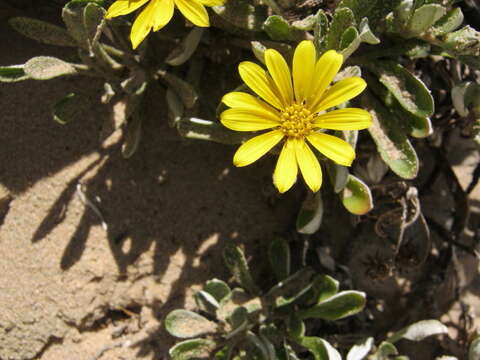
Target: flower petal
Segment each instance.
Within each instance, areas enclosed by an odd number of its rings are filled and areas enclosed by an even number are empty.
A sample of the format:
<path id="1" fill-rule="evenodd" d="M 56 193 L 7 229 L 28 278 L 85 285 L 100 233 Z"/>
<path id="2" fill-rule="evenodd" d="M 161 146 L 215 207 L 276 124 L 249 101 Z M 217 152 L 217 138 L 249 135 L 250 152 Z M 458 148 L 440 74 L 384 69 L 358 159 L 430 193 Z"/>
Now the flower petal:
<path id="1" fill-rule="evenodd" d="M 278 109 L 283 109 L 281 98 L 272 78 L 268 75 L 266 71 L 258 65 L 251 62 L 245 61 L 240 63 L 238 68 L 240 76 L 247 86 L 257 94 L 264 100 Z"/>
<path id="2" fill-rule="evenodd" d="M 256 113 L 248 110 L 240 109 L 228 109 L 221 113 L 220 118 L 222 124 L 226 127 L 232 130 L 241 131 L 255 131 L 269 129 L 279 125 L 279 122 L 274 118 L 273 120 L 264 117 L 262 113 Z"/>
<path id="3" fill-rule="evenodd" d="M 233 162 L 235 166 L 240 167 L 248 165 L 254 162 L 264 155 L 276 145 L 284 136 L 283 132 L 279 130 L 275 130 L 255 137 L 242 144 L 235 154 L 234 157 Z"/>
<path id="4" fill-rule="evenodd" d="M 318 103 L 322 101 L 324 93 L 327 88 L 333 80 L 343 63 L 343 56 L 334 50 L 329 50 L 322 55 L 316 63 L 314 73 L 312 73 L 313 79 L 310 80 L 311 86 L 309 90 L 308 99 L 307 103 L 308 103 L 310 110 L 316 107 Z"/>
<path id="5" fill-rule="evenodd" d="M 175 4 L 183 15 L 191 22 L 195 25 L 201 27 L 206 27 L 210 26 L 208 13 L 204 6 L 197 0 L 175 0 Z"/>
<path id="6" fill-rule="evenodd" d="M 205 6 L 209 6 L 210 7 L 215 6 L 219 6 L 224 4 L 226 0 L 198 0 L 199 2 Z"/>
<path id="7" fill-rule="evenodd" d="M 346 166 L 350 166 L 355 157 L 355 152 L 353 148 L 350 144 L 343 140 L 335 136 L 331 135 L 320 133 L 315 132 L 310 134 L 307 138 L 312 145 L 319 151 L 324 155 L 339 164 Z"/>
<path id="8" fill-rule="evenodd" d="M 255 97 L 250 94 L 243 92 L 229 92 L 222 98 L 222 102 L 226 105 L 232 108 L 238 109 L 247 110 L 260 114 L 265 117 L 274 120 L 279 121 L 280 116 L 277 110 L 272 107 L 263 101 Z"/>
<path id="9" fill-rule="evenodd" d="M 273 178 L 274 185 L 276 186 L 280 193 L 283 193 L 290 189 L 297 179 L 298 169 L 295 151 L 295 140 L 289 138 L 285 143 L 282 149 L 279 157 L 277 163 L 274 173 Z"/>
<path id="10" fill-rule="evenodd" d="M 131 30 L 130 39 L 131 40 L 133 49 L 137 48 L 140 43 L 142 42 L 152 29 L 155 23 L 155 18 L 157 15 L 158 0 L 153 0 L 145 7 L 137 17 L 134 22 Z"/>
<path id="11" fill-rule="evenodd" d="M 314 73 L 316 56 L 316 52 L 315 47 L 312 41 L 303 40 L 296 48 L 293 59 L 293 81 L 296 101 L 299 103 L 307 98 L 312 81 L 312 77 Z"/>
<path id="12" fill-rule="evenodd" d="M 128 14 L 134 11 L 149 1 L 150 0 L 117 0 L 109 7 L 105 16 L 108 19 L 119 16 Z"/>
<path id="13" fill-rule="evenodd" d="M 295 145 L 296 157 L 298 164 L 305 182 L 308 186 L 313 192 L 317 192 L 320 188 L 322 184 L 322 173 L 320 165 L 316 156 L 305 141 L 297 141 Z"/>
<path id="14" fill-rule="evenodd" d="M 359 77 L 352 77 L 341 80 L 333 85 L 324 95 L 321 101 L 317 106 L 312 109 L 312 112 L 319 112 L 327 109 L 341 104 L 355 97 L 361 93 L 365 89 L 367 85 L 363 79 Z"/>
<path id="15" fill-rule="evenodd" d="M 359 130 L 367 128 L 371 125 L 372 121 L 370 113 L 365 110 L 357 108 L 345 108 L 336 110 L 317 116 L 314 122 L 314 126 L 319 128 L 337 130 Z"/>
<path id="16" fill-rule="evenodd" d="M 157 6 L 155 12 L 156 12 L 154 20 L 154 26 L 153 31 L 157 31 L 167 25 L 172 18 L 174 13 L 174 0 L 152 0 L 157 2 Z"/>
<path id="17" fill-rule="evenodd" d="M 282 55 L 277 51 L 273 49 L 267 49 L 264 54 L 265 54 L 265 61 L 267 68 L 277 87 L 283 100 L 283 105 L 286 107 L 293 103 L 293 95 L 292 80 L 290 70 L 288 65 Z"/>

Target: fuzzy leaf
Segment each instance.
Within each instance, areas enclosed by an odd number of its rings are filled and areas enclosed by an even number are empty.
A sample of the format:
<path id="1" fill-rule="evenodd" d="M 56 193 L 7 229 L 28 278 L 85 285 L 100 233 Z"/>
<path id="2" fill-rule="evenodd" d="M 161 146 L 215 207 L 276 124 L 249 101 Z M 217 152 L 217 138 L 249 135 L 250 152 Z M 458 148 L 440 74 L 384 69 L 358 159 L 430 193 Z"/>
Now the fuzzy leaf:
<path id="1" fill-rule="evenodd" d="M 174 66 L 178 66 L 186 62 L 193 54 L 197 48 L 200 41 L 205 30 L 204 28 L 194 27 L 188 34 L 184 39 L 181 44 L 172 51 L 167 57 L 165 61 L 168 64 Z"/>
<path id="2" fill-rule="evenodd" d="M 321 193 L 317 192 L 318 193 L 308 193 L 306 198 L 303 203 L 297 218 L 296 224 L 296 228 L 299 233 L 306 234 L 312 234 L 316 232 L 320 227 L 322 221 L 323 215 L 323 203 Z"/>
<path id="3" fill-rule="evenodd" d="M 282 17 L 278 15 L 272 15 L 267 18 L 263 25 L 263 29 L 268 35 L 271 39 L 276 41 L 291 40 L 297 40 L 302 32 L 291 27 L 289 23 Z"/>
<path id="4" fill-rule="evenodd" d="M 231 293 L 231 289 L 230 288 L 226 283 L 221 280 L 217 279 L 208 280 L 204 288 L 204 291 L 210 294 L 219 302 Z"/>
<path id="5" fill-rule="evenodd" d="M 194 298 L 198 308 L 202 311 L 212 314 L 215 314 L 219 307 L 219 304 L 217 300 L 209 293 L 205 291 L 197 291 L 199 292 L 195 293 Z"/>
<path id="6" fill-rule="evenodd" d="M 368 18 L 364 17 L 361 21 L 359 25 L 359 33 L 361 41 L 372 45 L 376 45 L 376 44 L 380 43 L 380 39 L 376 36 L 370 28 L 368 20 Z"/>
<path id="7" fill-rule="evenodd" d="M 323 52 L 325 49 L 325 45 L 326 39 L 328 32 L 329 26 L 329 22 L 327 17 L 325 13 L 322 9 L 319 9 L 316 15 L 316 24 L 314 27 L 314 42 L 316 47 L 319 52 Z"/>
<path id="8" fill-rule="evenodd" d="M 455 7 L 439 20 L 435 23 L 433 27 L 430 31 L 434 36 L 441 36 L 456 30 L 463 23 L 464 17 L 460 7 Z"/>
<path id="9" fill-rule="evenodd" d="M 408 30 L 411 34 L 416 35 L 420 34 L 424 32 L 428 29 L 446 14 L 446 10 L 443 6 L 436 4 L 426 4 L 415 10 L 415 11 L 409 22 Z"/>
<path id="10" fill-rule="evenodd" d="M 398 355 L 398 351 L 394 345 L 386 341 L 383 341 L 378 347 L 376 353 L 372 356 L 372 360 L 387 360 L 391 359 L 391 356 Z"/>
<path id="11" fill-rule="evenodd" d="M 211 353 L 217 345 L 214 341 L 206 339 L 191 339 L 178 343 L 168 351 L 170 356 L 173 360 L 192 360 L 211 359 Z"/>
<path id="12" fill-rule="evenodd" d="M 357 30 L 353 25 L 343 32 L 340 42 L 339 48 L 344 58 L 344 60 L 348 58 L 353 52 L 357 50 L 361 42 L 361 38 Z"/>
<path id="13" fill-rule="evenodd" d="M 473 101 L 476 96 L 480 96 L 480 85 L 473 82 L 464 82 L 459 84 L 452 88 L 451 93 L 452 102 L 456 111 L 459 115 L 464 117 L 469 115 L 469 108 Z"/>
<path id="14" fill-rule="evenodd" d="M 362 181 L 353 175 L 349 174 L 347 183 L 345 187 L 340 194 L 341 201 L 347 210 L 353 214 L 358 215 L 363 215 L 370 211 L 373 207 L 373 198 L 370 190 L 368 186 Z"/>
<path id="15" fill-rule="evenodd" d="M 39 20 L 26 17 L 16 17 L 9 19 L 8 23 L 18 32 L 27 37 L 45 44 L 53 45 L 74 47 L 77 45 L 71 36 L 67 32 L 66 30 L 58 26 Z"/>
<path id="16" fill-rule="evenodd" d="M 394 96 L 404 109 L 419 117 L 427 117 L 432 115 L 434 111 L 434 103 L 433 98 L 428 89 L 421 80 L 416 77 L 400 65 L 394 62 L 388 61 L 379 61 L 373 66 L 369 65 L 367 68 L 378 76 L 379 80 Z"/>
<path id="17" fill-rule="evenodd" d="M 364 17 L 368 18 L 369 22 L 374 30 L 380 21 L 385 18 L 385 16 L 391 12 L 397 7 L 401 0 L 342 0 L 339 4 L 337 8 L 343 7 L 347 7 L 352 10 L 357 22 L 360 22 Z"/>
<path id="18" fill-rule="evenodd" d="M 190 338 L 215 332 L 218 326 L 213 322 L 196 313 L 181 309 L 177 309 L 168 314 L 165 319 L 165 329 L 172 335 L 179 338 Z"/>
<path id="19" fill-rule="evenodd" d="M 353 13 L 350 9 L 345 7 L 341 8 L 339 7 L 335 11 L 326 40 L 326 49 L 330 49 L 341 50 L 341 44 L 342 36 L 346 30 L 356 24 L 355 17 Z"/>
<path id="20" fill-rule="evenodd" d="M 374 344 L 374 340 L 373 337 L 369 337 L 353 346 L 348 352 L 346 360 L 363 360 L 368 354 L 372 348 Z"/>
<path id="21" fill-rule="evenodd" d="M 9 66 L 0 66 L 0 83 L 3 82 L 16 82 L 26 80 L 31 78 L 26 74 L 25 73 L 24 69 L 24 65 L 13 65 Z"/>
<path id="22" fill-rule="evenodd" d="M 175 91 L 178 96 L 180 97 L 183 103 L 187 109 L 191 108 L 197 102 L 198 96 L 195 90 L 192 85 L 177 76 L 166 72 L 159 75 L 167 82 L 171 89 Z"/>
<path id="23" fill-rule="evenodd" d="M 318 318 L 331 321 L 341 319 L 345 317 L 353 315 L 363 310 L 366 302 L 366 294 L 358 291 L 343 291 L 308 309 L 300 311 L 299 315 L 302 319 L 313 318 Z"/>
<path id="24" fill-rule="evenodd" d="M 62 11 L 62 18 L 67 28 L 69 34 L 82 48 L 87 49 L 88 47 L 88 34 L 85 28 L 84 21 L 84 7 L 90 2 L 83 2 L 71 1 L 66 4 Z"/>
<path id="25" fill-rule="evenodd" d="M 480 33 L 473 28 L 467 25 L 461 29 L 451 33 L 449 33 L 443 37 L 441 46 L 448 51 L 457 56 L 460 55 L 471 55 L 476 57 L 480 56 Z"/>
<path id="26" fill-rule="evenodd" d="M 269 258 L 271 266 L 277 280 L 278 281 L 282 281 L 290 275 L 290 265 L 291 261 L 290 256 L 290 248 L 287 241 L 283 238 L 279 237 L 275 237 L 271 242 L 269 248 Z"/>
<path id="27" fill-rule="evenodd" d="M 468 352 L 468 360 L 476 360 L 480 359 L 480 336 L 477 335 L 472 341 L 470 344 Z"/>
<path id="28" fill-rule="evenodd" d="M 177 129 L 181 136 L 192 139 L 205 140 L 212 141 L 224 144 L 239 144 L 249 138 L 246 134 L 227 129 L 218 122 L 190 117 L 188 118 L 181 118 L 177 123 Z"/>
<path id="29" fill-rule="evenodd" d="M 263 23 L 267 17 L 267 6 L 255 6 L 252 0 L 236 0 L 234 1 L 226 1 L 224 5 L 220 6 L 216 6 L 212 8 L 214 12 L 226 21 L 234 25 L 234 26 L 252 31 L 261 31 Z"/>
<path id="30" fill-rule="evenodd" d="M 31 59 L 25 63 L 24 70 L 26 75 L 33 79 L 38 80 L 47 80 L 52 79 L 56 77 L 76 74 L 77 72 L 73 65 L 57 58 L 45 56 L 39 56 Z"/>
<path id="31" fill-rule="evenodd" d="M 382 104 L 371 95 L 364 95 L 361 100 L 364 107 L 369 111 L 372 116 L 372 125 L 368 130 L 373 139 L 382 158 L 390 168 L 394 172 L 399 176 L 406 179 L 411 179 L 417 176 L 419 166 L 417 154 L 405 134 L 399 126 L 393 114 L 388 111 Z"/>
<path id="32" fill-rule="evenodd" d="M 314 360 L 341 360 L 341 356 L 339 352 L 329 344 L 326 340 L 316 337 L 302 337 L 300 344 L 308 349 L 314 356 Z"/>
<path id="33" fill-rule="evenodd" d="M 437 320 L 423 320 L 410 325 L 397 332 L 387 339 L 387 342 L 394 343 L 401 339 L 406 339 L 414 341 L 420 341 L 430 336 L 435 335 L 444 334 L 448 333 L 447 327 Z"/>
<path id="34" fill-rule="evenodd" d="M 54 104 L 53 109 L 53 120 L 63 125 L 73 120 L 79 120 L 83 115 L 85 106 L 87 106 L 87 100 L 83 97 L 73 93 L 70 93 Z"/>
<path id="35" fill-rule="evenodd" d="M 339 282 L 333 278 L 328 275 L 319 275 L 314 278 L 312 289 L 315 296 L 315 303 L 320 303 L 327 300 L 337 294 L 339 289 Z"/>
<path id="36" fill-rule="evenodd" d="M 85 6 L 83 13 L 83 23 L 85 28 L 85 32 L 87 35 L 90 48 L 91 48 L 98 42 L 101 32 L 102 27 L 102 23 L 104 20 L 106 12 L 103 8 L 99 6 L 94 3 L 90 3 Z"/>
<path id="37" fill-rule="evenodd" d="M 258 290 L 252 278 L 245 256 L 242 250 L 238 247 L 232 244 L 228 244 L 225 248 L 223 254 L 224 260 L 227 267 L 234 278 L 241 286 L 253 294 L 257 293 Z"/>

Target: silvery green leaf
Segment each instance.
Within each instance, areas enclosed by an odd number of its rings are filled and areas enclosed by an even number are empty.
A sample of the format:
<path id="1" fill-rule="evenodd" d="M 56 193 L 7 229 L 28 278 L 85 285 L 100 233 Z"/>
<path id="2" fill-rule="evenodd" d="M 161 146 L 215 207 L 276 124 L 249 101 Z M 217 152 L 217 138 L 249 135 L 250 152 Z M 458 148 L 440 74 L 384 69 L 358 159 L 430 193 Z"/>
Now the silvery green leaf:
<path id="1" fill-rule="evenodd" d="M 127 117 L 128 122 L 124 131 L 124 137 L 121 151 L 124 158 L 127 159 L 131 157 L 137 150 L 140 142 L 142 131 L 142 117 L 139 111 L 134 111 L 131 115 Z"/>
<path id="2" fill-rule="evenodd" d="M 269 258 L 271 266 L 277 280 L 278 281 L 282 281 L 290 275 L 290 267 L 291 263 L 290 254 L 290 248 L 288 242 L 283 238 L 279 237 L 275 237 L 270 243 L 269 250 Z"/>
<path id="3" fill-rule="evenodd" d="M 468 352 L 468 360 L 478 360 L 480 357 L 480 336 L 477 335 L 472 341 L 470 344 Z"/>
<path id="4" fill-rule="evenodd" d="M 305 336 L 305 332 L 306 330 L 304 322 L 299 318 L 295 312 L 292 312 L 289 316 L 286 324 L 287 328 L 288 335 L 292 337 L 298 342 L 302 338 Z"/>
<path id="5" fill-rule="evenodd" d="M 251 275 L 249 267 L 243 251 L 238 247 L 230 243 L 226 245 L 223 254 L 224 260 L 227 267 L 235 280 L 239 284 L 248 291 L 253 294 L 258 292 L 257 286 L 255 284 Z"/>
<path id="6" fill-rule="evenodd" d="M 300 344 L 308 349 L 314 356 L 314 360 L 341 360 L 341 356 L 339 352 L 331 345 L 325 340 L 321 338 L 315 337 L 302 337 Z"/>
<path id="7" fill-rule="evenodd" d="M 329 25 L 329 21 L 325 13 L 322 9 L 319 9 L 316 15 L 316 24 L 314 27 L 314 43 L 317 49 L 317 51 L 322 52 L 325 50 L 325 46 L 326 38 L 328 33 Z"/>
<path id="8" fill-rule="evenodd" d="M 357 50 L 361 42 L 361 39 L 357 30 L 354 26 L 350 26 L 352 27 L 347 28 L 342 35 L 339 46 L 340 53 L 343 55 L 345 61 L 353 52 Z"/>
<path id="9" fill-rule="evenodd" d="M 393 23 L 396 28 L 397 32 L 404 31 L 405 26 L 407 25 L 412 17 L 414 9 L 414 0 L 401 0 L 393 12 Z"/>
<path id="10" fill-rule="evenodd" d="M 31 78 L 37 80 L 47 80 L 52 79 L 56 77 L 62 76 L 73 75 L 77 74 L 77 71 L 73 65 L 57 58 L 45 56 L 39 56 L 31 59 L 25 63 L 24 68 L 25 74 Z"/>
<path id="11" fill-rule="evenodd" d="M 9 19 L 8 23 L 18 32 L 27 37 L 46 44 L 53 45 L 74 47 L 77 45 L 71 36 L 67 32 L 66 30 L 58 26 L 39 20 L 26 17 L 16 17 Z"/>
<path id="12" fill-rule="evenodd" d="M 187 118 L 183 117 L 177 121 L 177 129 L 180 135 L 186 138 L 192 139 L 212 141 L 224 144 L 239 144 L 250 137 L 244 133 L 233 131 L 226 128 L 218 122 L 190 117 Z"/>
<path id="13" fill-rule="evenodd" d="M 299 311 L 299 315 L 301 319 L 316 318 L 333 321 L 353 315 L 363 310 L 366 302 L 366 294 L 358 291 L 343 291 L 307 309 Z"/>
<path id="14" fill-rule="evenodd" d="M 315 15 L 310 15 L 306 17 L 306 18 L 292 22 L 292 27 L 295 29 L 303 31 L 309 31 L 313 29 L 315 25 L 317 20 Z"/>
<path id="15" fill-rule="evenodd" d="M 372 356 L 372 360 L 387 360 L 391 359 L 391 356 L 398 355 L 398 351 L 394 345 L 393 344 L 386 341 L 383 341 L 378 347 L 376 353 Z"/>
<path id="16" fill-rule="evenodd" d="M 226 321 L 230 318 L 232 314 L 235 309 L 241 306 L 247 310 L 249 314 L 255 313 L 262 309 L 262 303 L 261 299 L 257 297 L 253 297 L 245 292 L 244 290 L 239 288 L 235 288 L 225 297 L 220 301 L 220 306 L 217 312 L 217 318 L 221 320 Z"/>
<path id="17" fill-rule="evenodd" d="M 322 198 L 320 192 L 312 193 L 309 192 L 306 197 L 297 216 L 296 224 L 296 228 L 299 233 L 306 234 L 312 234 L 316 232 L 319 228 L 321 224 L 323 216 L 323 203 Z"/>
<path id="18" fill-rule="evenodd" d="M 231 293 L 231 289 L 230 288 L 226 283 L 221 280 L 217 279 L 213 279 L 208 281 L 207 280 L 204 290 L 210 294 L 219 302 Z"/>
<path id="19" fill-rule="evenodd" d="M 376 29 L 378 23 L 380 22 L 390 13 L 397 7 L 401 0 L 367 0 L 369 1 L 361 0 L 342 0 L 339 4 L 337 8 L 346 7 L 352 10 L 357 22 L 360 22 L 363 18 L 367 17 L 372 28 L 372 29 Z"/>
<path id="20" fill-rule="evenodd" d="M 252 0 L 237 0 L 233 1 L 226 1 L 224 5 L 212 7 L 213 11 L 223 19 L 234 26 L 252 31 L 261 31 L 263 23 L 267 17 L 267 7 L 255 5 Z"/>
<path id="21" fill-rule="evenodd" d="M 361 20 L 361 21 L 359 25 L 359 34 L 361 41 L 372 45 L 375 45 L 380 43 L 380 39 L 377 38 L 370 28 L 367 17 L 366 17 Z"/>
<path id="22" fill-rule="evenodd" d="M 191 108 L 197 102 L 198 96 L 195 90 L 192 85 L 177 76 L 167 72 L 162 72 L 160 75 L 176 93 L 181 99 L 187 109 Z"/>
<path id="23" fill-rule="evenodd" d="M 206 339 L 191 339 L 178 343 L 173 347 L 169 350 L 169 354 L 172 360 L 197 360 L 204 359 L 206 360 L 211 358 L 211 352 L 215 349 L 217 345 L 214 341 Z"/>
<path id="24" fill-rule="evenodd" d="M 314 273 L 312 269 L 307 267 L 301 269 L 284 280 L 278 283 L 273 287 L 269 291 L 264 297 L 268 302 L 273 302 L 276 307 L 283 307 L 288 306 L 293 303 L 299 302 L 310 290 L 312 286 L 312 277 Z"/>
<path id="25" fill-rule="evenodd" d="M 401 177 L 407 179 L 415 178 L 418 172 L 419 164 L 417 155 L 413 147 L 403 131 L 399 126 L 393 114 L 387 110 L 387 108 L 371 95 L 365 94 L 361 99 L 363 107 L 369 111 L 372 116 L 372 124 L 368 130 L 373 139 L 382 158 L 390 168 L 394 172 Z"/>
<path id="26" fill-rule="evenodd" d="M 179 338 L 190 338 L 215 332 L 217 329 L 217 324 L 196 313 L 181 309 L 177 309 L 169 313 L 164 320 L 166 330 L 172 335 Z"/>
<path id="27" fill-rule="evenodd" d="M 345 187 L 347 183 L 348 179 L 349 173 L 348 167 L 336 164 L 336 163 L 328 159 L 325 163 L 328 176 L 333 187 L 334 192 L 337 193 L 341 192 Z"/>
<path id="28" fill-rule="evenodd" d="M 30 78 L 26 73 L 25 75 L 24 66 L 25 65 L 13 65 L 9 66 L 0 66 L 0 82 L 16 82 L 26 80 Z"/>
<path id="29" fill-rule="evenodd" d="M 181 65 L 190 59 L 190 58 L 196 50 L 205 30 L 204 28 L 198 27 L 194 27 L 188 34 L 184 39 L 181 44 L 174 49 L 167 57 L 165 61 L 168 65 L 177 66 Z"/>
<path id="30" fill-rule="evenodd" d="M 473 28 L 468 25 L 459 30 L 446 34 L 442 39 L 441 46 L 446 50 L 456 55 L 470 55 L 478 57 L 480 54 L 480 33 Z"/>
<path id="31" fill-rule="evenodd" d="M 87 105 L 87 100 L 83 97 L 74 93 L 70 93 L 54 104 L 53 109 L 53 117 L 54 121 L 63 125 L 73 120 L 80 120 Z"/>
<path id="32" fill-rule="evenodd" d="M 168 87 L 166 93 L 166 101 L 168 106 L 169 112 L 168 116 L 169 118 L 169 126 L 173 127 L 180 121 L 184 113 L 185 107 L 183 103 L 175 91 Z"/>
<path id="33" fill-rule="evenodd" d="M 291 45 L 284 43 L 277 42 L 266 40 L 262 40 L 260 41 L 252 41 L 251 44 L 252 51 L 257 59 L 262 63 L 265 64 L 265 60 L 264 56 L 265 50 L 270 48 L 274 49 L 278 51 L 287 59 L 292 58 L 293 54 L 293 50 Z M 236 89 L 235 91 L 243 91 L 245 90 L 240 90 Z"/>
<path id="34" fill-rule="evenodd" d="M 301 32 L 291 27 L 289 23 L 282 17 L 278 15 L 270 15 L 266 20 L 263 25 L 263 29 L 268 35 L 271 39 L 276 41 L 291 40 L 295 40 L 300 38 Z"/>
<path id="35" fill-rule="evenodd" d="M 62 11 L 62 18 L 67 28 L 69 34 L 82 48 L 87 49 L 88 47 L 88 34 L 85 28 L 84 21 L 84 8 L 89 2 L 81 2 L 71 1 L 65 5 Z"/>
<path id="36" fill-rule="evenodd" d="M 346 360 L 363 360 L 368 355 L 374 344 L 374 340 L 372 336 L 368 338 L 363 340 L 353 346 L 348 352 Z"/>
<path id="37" fill-rule="evenodd" d="M 338 293 L 339 287 L 339 282 L 333 278 L 328 275 L 317 275 L 314 280 L 312 288 L 314 296 L 314 303 L 320 303 L 330 298 Z"/>
<path id="38" fill-rule="evenodd" d="M 446 14 L 446 10 L 443 6 L 436 4 L 426 4 L 415 10 L 414 14 L 411 18 L 408 26 L 408 30 L 411 34 L 416 35 L 423 33 L 427 30 L 440 19 Z"/>
<path id="39" fill-rule="evenodd" d="M 199 292 L 195 293 L 194 298 L 198 308 L 202 311 L 207 312 L 205 313 L 215 314 L 219 307 L 219 303 L 218 302 L 212 295 L 207 292 L 203 291 L 197 291 Z"/>
<path id="40" fill-rule="evenodd" d="M 340 49 L 342 37 L 345 31 L 356 24 L 355 17 L 352 11 L 348 8 L 344 7 L 342 8 L 338 7 L 335 11 L 326 40 L 326 49 L 342 50 Z"/>
<path id="41" fill-rule="evenodd" d="M 246 329 L 246 323 L 248 323 L 248 313 L 247 309 L 241 306 L 235 308 L 231 314 L 228 319 L 227 319 L 232 327 L 234 333 L 236 329 L 241 328 Z"/>
<path id="42" fill-rule="evenodd" d="M 444 355 L 442 356 L 436 357 L 435 360 L 458 360 L 458 358 L 453 356 Z M 470 358 L 469 360 L 471 360 Z M 480 356 L 480 353 L 479 354 Z"/>
<path id="43" fill-rule="evenodd" d="M 375 184 L 379 184 L 387 173 L 389 169 L 378 153 L 374 153 L 368 160 L 366 165 L 367 177 L 371 183 Z"/>
<path id="44" fill-rule="evenodd" d="M 83 10 L 83 23 L 85 28 L 85 32 L 88 37 L 87 39 L 90 49 L 91 49 L 97 44 L 101 34 L 102 30 L 102 25 L 105 20 L 104 20 L 106 12 L 102 7 L 94 3 L 88 3 Z"/>
<path id="45" fill-rule="evenodd" d="M 458 114 L 463 117 L 468 116 L 469 112 L 469 107 L 472 103 L 475 96 L 480 96 L 480 85 L 476 84 L 477 83 L 467 81 L 457 85 L 452 88 L 451 93 L 452 102 Z"/>
<path id="46" fill-rule="evenodd" d="M 341 191 L 340 196 L 342 203 L 349 212 L 356 215 L 363 215 L 369 212 L 373 207 L 373 197 L 371 193 L 370 188 L 361 180 L 353 175 L 349 174 L 348 178 L 347 183 L 343 190 Z"/>
<path id="47" fill-rule="evenodd" d="M 437 320 L 423 320 L 408 326 L 397 332 L 388 338 L 387 341 L 391 343 L 394 343 L 401 339 L 406 339 L 414 341 L 420 341 L 430 336 L 444 334 L 448 333 L 447 327 Z"/>
<path id="48" fill-rule="evenodd" d="M 463 22 L 464 16 L 460 7 L 455 7 L 439 20 L 435 23 L 433 27 L 429 31 L 435 36 L 440 36 L 456 30 Z"/>
<path id="49" fill-rule="evenodd" d="M 352 65 L 354 66 L 348 66 L 344 68 L 340 71 L 338 72 L 333 81 L 333 82 L 337 82 L 344 79 L 355 76 L 361 77 L 362 72 L 360 67 L 356 65 Z"/>

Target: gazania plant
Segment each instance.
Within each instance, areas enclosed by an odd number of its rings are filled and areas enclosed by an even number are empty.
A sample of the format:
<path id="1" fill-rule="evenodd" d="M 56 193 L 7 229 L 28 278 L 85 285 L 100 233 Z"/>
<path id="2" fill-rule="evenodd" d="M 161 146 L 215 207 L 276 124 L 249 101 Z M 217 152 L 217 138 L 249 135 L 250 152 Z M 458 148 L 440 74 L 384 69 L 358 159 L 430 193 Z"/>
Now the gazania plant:
<path id="1" fill-rule="evenodd" d="M 222 101 L 231 108 L 221 113 L 221 121 L 227 128 L 237 131 L 251 131 L 270 130 L 247 141 L 237 151 L 233 159 L 235 166 L 246 166 L 256 161 L 279 143 L 283 143 L 273 177 L 275 186 L 282 193 L 290 189 L 296 180 L 299 169 L 308 187 L 315 192 L 320 189 L 322 182 L 322 171 L 318 160 L 310 145 L 327 157 L 341 165 L 350 166 L 355 157 L 355 151 L 349 143 L 335 136 L 328 134 L 323 130 L 358 130 L 367 128 L 371 123 L 371 116 L 367 111 L 356 108 L 346 108 L 326 111 L 353 98 L 362 92 L 366 86 L 365 81 L 359 77 L 352 77 L 341 80 L 330 86 L 342 65 L 343 56 L 333 50 L 327 51 L 318 60 L 314 44 L 310 41 L 302 41 L 295 50 L 291 72 L 286 60 L 274 49 L 265 50 L 265 60 L 268 72 L 253 62 L 242 62 L 239 66 L 239 73 L 244 82 L 259 98 L 244 92 L 231 92 L 224 96 Z"/>

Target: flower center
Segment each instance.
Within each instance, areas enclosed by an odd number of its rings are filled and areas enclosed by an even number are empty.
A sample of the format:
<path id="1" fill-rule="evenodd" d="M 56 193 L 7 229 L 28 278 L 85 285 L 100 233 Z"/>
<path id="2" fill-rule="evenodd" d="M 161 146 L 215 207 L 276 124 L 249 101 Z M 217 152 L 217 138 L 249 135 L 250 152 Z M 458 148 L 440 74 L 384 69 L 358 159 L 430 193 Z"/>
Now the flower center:
<path id="1" fill-rule="evenodd" d="M 299 138 L 304 137 L 309 135 L 313 128 L 313 122 L 316 114 L 312 114 L 303 104 L 294 104 L 284 109 L 284 110 L 281 114 L 281 123 L 280 128 L 285 135 L 289 137 Z"/>

